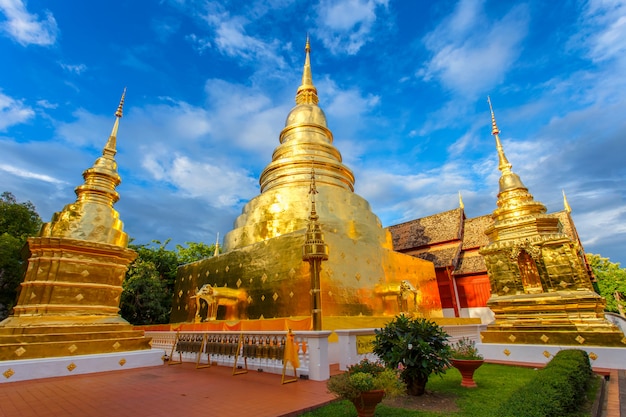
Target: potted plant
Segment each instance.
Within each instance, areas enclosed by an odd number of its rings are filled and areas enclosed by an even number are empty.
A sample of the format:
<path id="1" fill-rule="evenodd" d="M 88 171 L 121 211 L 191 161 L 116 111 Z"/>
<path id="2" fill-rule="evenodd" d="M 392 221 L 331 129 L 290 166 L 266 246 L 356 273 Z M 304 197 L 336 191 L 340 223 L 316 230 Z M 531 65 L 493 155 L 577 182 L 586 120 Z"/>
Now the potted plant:
<path id="1" fill-rule="evenodd" d="M 473 374 L 484 362 L 483 357 L 476 348 L 475 341 L 466 337 L 462 337 L 455 343 L 451 346 L 452 354 L 451 365 L 460 371 L 462 378 L 461 386 L 472 388 L 477 387 L 476 383 L 473 379 Z"/>
<path id="2" fill-rule="evenodd" d="M 348 367 L 347 372 L 337 375 L 332 376 L 327 382 L 327 386 L 328 390 L 339 398 L 351 401 L 354 405 L 357 411 L 359 417 L 369 417 L 374 416 L 374 412 L 376 407 L 386 395 L 393 396 L 405 393 L 405 386 L 393 369 L 385 368 L 382 364 L 365 359 L 360 362 L 352 366 Z"/>
<path id="3" fill-rule="evenodd" d="M 377 331 L 373 345 L 373 352 L 389 367 L 402 370 L 400 376 L 407 386 L 408 394 L 418 396 L 424 394 L 427 381 L 431 374 L 441 375 L 450 365 L 449 359 L 451 352 L 448 342 L 448 336 L 441 326 L 429 320 L 421 318 L 413 319 L 403 314 L 398 316 L 383 328 Z"/>

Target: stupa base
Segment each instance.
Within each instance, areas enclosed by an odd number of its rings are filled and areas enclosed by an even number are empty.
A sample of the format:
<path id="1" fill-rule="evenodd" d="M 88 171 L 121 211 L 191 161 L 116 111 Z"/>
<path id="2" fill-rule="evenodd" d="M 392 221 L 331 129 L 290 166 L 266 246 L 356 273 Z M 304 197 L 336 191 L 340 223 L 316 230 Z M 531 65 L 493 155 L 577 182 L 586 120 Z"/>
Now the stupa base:
<path id="1" fill-rule="evenodd" d="M 103 354 L 83 355 L 48 358 L 0 361 L 0 383 L 5 383 L 54 377 L 113 371 L 143 367 L 158 366 L 163 364 L 164 351 L 159 349 L 127 351 Z"/>

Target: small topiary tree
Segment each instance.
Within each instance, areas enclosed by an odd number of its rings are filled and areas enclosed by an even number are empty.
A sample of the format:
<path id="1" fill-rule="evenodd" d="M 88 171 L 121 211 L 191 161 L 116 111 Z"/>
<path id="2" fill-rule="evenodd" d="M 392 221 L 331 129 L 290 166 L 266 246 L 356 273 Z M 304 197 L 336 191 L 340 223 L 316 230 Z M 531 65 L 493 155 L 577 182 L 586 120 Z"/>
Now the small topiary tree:
<path id="1" fill-rule="evenodd" d="M 388 367 L 401 369 L 401 377 L 407 386 L 407 394 L 416 396 L 423 395 L 429 376 L 433 373 L 440 376 L 450 364 L 451 348 L 447 343 L 449 335 L 439 325 L 426 319 L 413 319 L 402 314 L 398 316 L 381 329 L 377 330 L 373 346 L 373 351 Z"/>

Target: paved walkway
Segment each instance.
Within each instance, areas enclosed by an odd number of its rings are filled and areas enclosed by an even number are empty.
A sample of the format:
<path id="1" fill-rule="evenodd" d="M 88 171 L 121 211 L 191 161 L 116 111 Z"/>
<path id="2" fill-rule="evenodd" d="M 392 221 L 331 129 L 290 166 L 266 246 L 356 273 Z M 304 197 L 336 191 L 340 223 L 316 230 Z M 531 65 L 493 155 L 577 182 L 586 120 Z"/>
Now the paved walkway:
<path id="1" fill-rule="evenodd" d="M 114 417 L 231 416 L 296 416 L 307 410 L 333 400 L 333 396 L 327 392 L 325 382 L 305 380 L 281 385 L 281 375 L 255 372 L 233 376 L 231 368 L 217 366 L 198 370 L 191 362 L 182 365 L 141 368 L 104 373 L 81 375 L 16 382 L 0 385 L 0 417 Z"/>
<path id="2" fill-rule="evenodd" d="M 150 367 L 112 372 L 43 379 L 10 383 L 0 385 L 0 417 L 162 417 L 183 416 L 188 417 L 205 416 L 252 416 L 256 417 L 297 416 L 308 410 L 333 401 L 333 396 L 327 392 L 325 383 L 307 380 L 281 385 L 281 375 L 253 372 L 232 377 L 230 367 L 216 367 L 196 370 L 193 363 L 183 363 L 183 365 Z M 626 417 L 626 371 L 610 370 L 610 378 L 602 407 L 602 417 Z"/>

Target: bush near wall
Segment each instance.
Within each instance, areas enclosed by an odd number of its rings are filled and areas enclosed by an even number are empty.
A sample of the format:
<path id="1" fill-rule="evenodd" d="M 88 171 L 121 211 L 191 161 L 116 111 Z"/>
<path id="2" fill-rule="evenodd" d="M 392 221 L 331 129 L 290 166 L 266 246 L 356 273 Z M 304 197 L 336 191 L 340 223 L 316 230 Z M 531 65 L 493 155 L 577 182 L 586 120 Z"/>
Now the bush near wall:
<path id="1" fill-rule="evenodd" d="M 593 374 L 587 352 L 580 350 L 562 350 L 526 385 L 515 392 L 511 397 L 496 413 L 496 417 L 563 417 L 575 412 L 579 409 L 586 399 L 586 390 Z"/>

